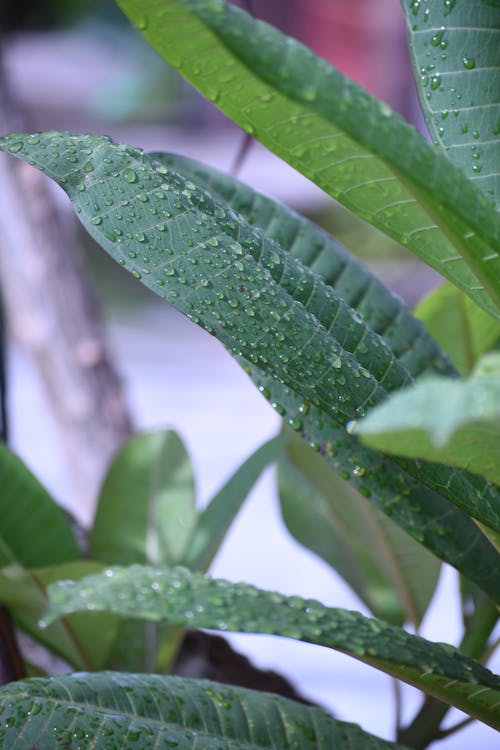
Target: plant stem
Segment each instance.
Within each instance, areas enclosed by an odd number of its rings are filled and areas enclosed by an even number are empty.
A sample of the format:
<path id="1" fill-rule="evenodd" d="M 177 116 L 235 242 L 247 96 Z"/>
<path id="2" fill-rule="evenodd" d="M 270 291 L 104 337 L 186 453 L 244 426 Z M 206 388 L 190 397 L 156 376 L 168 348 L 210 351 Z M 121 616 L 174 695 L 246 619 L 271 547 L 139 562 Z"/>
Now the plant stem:
<path id="1" fill-rule="evenodd" d="M 418 713 L 409 726 L 397 732 L 397 741 L 415 750 L 425 750 L 431 742 L 442 737 L 439 729 L 450 706 L 430 696 L 426 696 Z M 479 659 L 485 651 L 488 639 L 497 622 L 498 616 L 496 607 L 491 600 L 486 599 L 476 609 L 469 625 L 463 636 L 459 649 L 462 653 L 473 658 Z M 454 729 L 459 729 L 462 725 L 461 721 Z"/>

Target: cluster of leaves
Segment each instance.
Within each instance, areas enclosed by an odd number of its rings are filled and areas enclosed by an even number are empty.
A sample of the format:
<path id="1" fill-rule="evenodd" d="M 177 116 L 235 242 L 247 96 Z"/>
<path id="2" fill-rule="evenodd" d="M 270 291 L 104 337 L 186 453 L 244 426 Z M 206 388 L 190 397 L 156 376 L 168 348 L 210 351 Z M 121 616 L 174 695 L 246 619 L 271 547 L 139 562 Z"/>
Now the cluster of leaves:
<path id="1" fill-rule="evenodd" d="M 492 82 L 500 24 L 496 3 L 403 1 L 422 104 L 435 144 L 431 145 L 393 113 L 300 44 L 221 0 L 118 0 L 149 42 L 177 69 L 245 129 L 336 198 L 445 275 L 449 282 L 425 301 L 417 311 L 450 358 L 415 317 L 333 239 L 306 220 L 229 177 L 186 158 L 164 153 L 147 154 L 104 137 L 62 133 L 12 134 L 0 139 L 0 147 L 44 171 L 66 190 L 81 221 L 106 252 L 141 281 L 223 342 L 300 440 L 287 432 L 252 456 L 201 515 L 194 513 L 192 479 L 185 453 L 175 435 L 149 436 L 127 446 L 106 480 L 91 538 L 89 560 L 81 560 L 66 522 L 40 487 L 36 501 L 48 530 L 36 546 L 16 523 L 20 476 L 34 492 L 35 480 L 6 451 L 3 460 L 17 501 L 3 531 L 2 595 L 21 625 L 77 668 L 166 669 L 178 625 L 272 633 L 341 650 L 495 727 L 500 727 L 500 680 L 474 659 L 484 655 L 499 601 L 500 492 L 498 486 L 499 370 L 496 356 L 477 362 L 499 339 L 500 272 L 498 204 L 499 107 Z M 313 748 L 396 747 L 312 709 L 242 690 L 162 677 L 103 674 L 33 679 L 3 689 L 1 739 L 21 747 L 50 748 L 85 739 L 100 747 L 176 746 Z M 285 521 L 294 534 L 341 573 L 375 617 L 331 609 L 314 602 L 202 577 L 222 536 L 262 468 L 279 455 L 279 489 Z M 408 622 L 418 627 L 434 590 L 440 559 L 459 570 L 475 605 L 460 650 L 426 641 L 399 627 Z M 133 618 L 154 623 L 156 651 L 148 653 L 143 626 Z M 45 632 L 37 627 L 48 583 L 50 606 Z M 99 649 L 91 633 L 100 628 Z"/>

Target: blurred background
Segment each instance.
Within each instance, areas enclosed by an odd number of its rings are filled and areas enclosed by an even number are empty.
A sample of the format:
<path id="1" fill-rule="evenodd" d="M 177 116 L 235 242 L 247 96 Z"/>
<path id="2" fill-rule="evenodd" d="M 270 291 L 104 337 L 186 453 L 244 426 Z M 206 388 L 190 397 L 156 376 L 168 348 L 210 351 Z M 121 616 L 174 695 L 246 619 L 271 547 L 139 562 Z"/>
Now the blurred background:
<path id="1" fill-rule="evenodd" d="M 279 430 L 279 419 L 220 344 L 134 281 L 102 253 L 76 224 L 69 202 L 59 190 L 23 172 L 19 196 L 38 195 L 32 215 L 22 216 L 22 201 L 0 208 L 1 285 L 9 326 L 8 363 L 8 406 L 11 445 L 60 501 L 85 525 L 91 521 L 98 482 L 111 455 L 132 430 L 175 428 L 186 443 L 196 468 L 199 501 L 202 505 L 249 454 Z M 190 87 L 154 53 L 110 0 L 1 0 L 0 11 L 0 130 L 63 130 L 101 133 L 148 150 L 167 150 L 185 154 L 227 171 L 236 164 L 245 135 Z M 255 0 L 238 4 L 298 38 L 423 130 L 406 47 L 405 25 L 397 0 Z M 363 610 L 363 606 L 328 567 L 293 541 L 280 518 L 272 471 L 268 471 L 251 494 L 212 568 L 213 575 L 319 599 L 326 604 Z M 292 206 L 327 228 L 352 252 L 361 257 L 383 281 L 413 306 L 440 278 L 373 228 L 354 218 L 321 191 L 258 144 L 252 144 L 237 175 L 252 186 Z M 360 722 L 365 729 L 390 738 L 393 725 L 391 682 L 387 677 L 339 654 L 282 639 L 237 635 L 227 637 L 260 666 L 275 669 L 290 678 L 305 695 L 334 711 L 339 718 Z M 434 640 L 457 642 L 460 635 L 456 576 L 446 569 L 421 634 Z M 468 748 L 476 741 L 483 750 L 494 750 L 493 731 L 476 725 L 438 744 L 444 750 Z M 409 719 L 420 701 L 417 692 L 404 689 L 404 719 Z M 85 374 L 97 379 L 101 402 L 92 405 Z M 11 177 L 5 167 L 0 186 L 5 197 Z M 109 427 L 103 428 L 101 416 L 108 418 Z"/>

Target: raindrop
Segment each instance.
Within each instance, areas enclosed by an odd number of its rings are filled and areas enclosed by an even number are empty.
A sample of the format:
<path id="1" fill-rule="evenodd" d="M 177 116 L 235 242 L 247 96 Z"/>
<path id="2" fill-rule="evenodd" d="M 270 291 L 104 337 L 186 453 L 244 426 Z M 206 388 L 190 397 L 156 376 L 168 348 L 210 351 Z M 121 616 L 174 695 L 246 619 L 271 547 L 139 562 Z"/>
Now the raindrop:
<path id="1" fill-rule="evenodd" d="M 91 221 L 92 224 L 96 226 L 100 225 L 102 222 L 102 217 L 98 216 L 94 216 Z"/>
<path id="2" fill-rule="evenodd" d="M 465 68 L 470 70 L 475 68 L 476 64 L 476 63 L 475 59 L 467 56 L 464 56 L 462 61 Z"/>
<path id="3" fill-rule="evenodd" d="M 124 180 L 129 183 L 134 183 L 137 179 L 137 175 L 135 171 L 129 168 L 128 168 L 124 171 L 123 176 Z"/>
<path id="4" fill-rule="evenodd" d="M 22 149 L 24 145 L 22 141 L 17 141 L 12 144 L 9 149 L 11 153 L 17 153 Z"/>

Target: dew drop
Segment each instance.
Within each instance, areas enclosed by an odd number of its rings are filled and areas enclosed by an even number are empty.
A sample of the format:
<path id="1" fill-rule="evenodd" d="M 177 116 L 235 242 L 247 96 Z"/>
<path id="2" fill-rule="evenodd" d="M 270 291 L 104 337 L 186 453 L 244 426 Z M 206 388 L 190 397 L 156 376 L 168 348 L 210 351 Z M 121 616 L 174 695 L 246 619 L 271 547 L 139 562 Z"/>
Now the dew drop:
<path id="1" fill-rule="evenodd" d="M 129 168 L 127 168 L 123 173 L 123 177 L 126 182 L 130 183 L 134 183 L 137 179 L 137 175 L 135 171 Z"/>
<path id="2" fill-rule="evenodd" d="M 475 59 L 467 56 L 464 56 L 462 61 L 465 68 L 469 70 L 473 69 L 476 67 L 476 63 Z"/>
<path id="3" fill-rule="evenodd" d="M 102 217 L 98 216 L 94 216 L 91 221 L 92 224 L 96 226 L 100 225 L 102 222 Z"/>
<path id="4" fill-rule="evenodd" d="M 17 141 L 12 144 L 9 148 L 10 152 L 15 154 L 19 152 L 23 147 L 23 145 L 24 145 L 22 141 Z"/>

